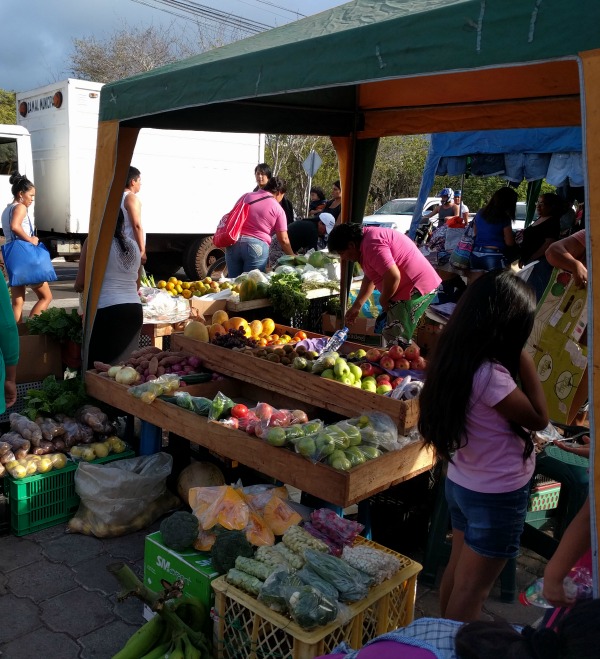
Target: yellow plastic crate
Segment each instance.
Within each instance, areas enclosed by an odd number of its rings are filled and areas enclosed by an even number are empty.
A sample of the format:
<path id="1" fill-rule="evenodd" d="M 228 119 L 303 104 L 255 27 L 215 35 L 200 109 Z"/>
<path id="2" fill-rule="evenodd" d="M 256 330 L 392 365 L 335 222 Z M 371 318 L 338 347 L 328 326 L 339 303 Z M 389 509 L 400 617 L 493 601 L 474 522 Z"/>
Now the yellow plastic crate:
<path id="1" fill-rule="evenodd" d="M 417 576 L 423 567 L 418 563 L 371 541 L 359 537 L 356 543 L 363 543 L 393 555 L 401 561 L 401 567 L 395 576 L 372 588 L 367 598 L 348 606 L 350 618 L 345 624 L 333 623 L 308 632 L 288 618 L 275 612 L 250 595 L 227 583 L 224 576 L 211 582 L 215 593 L 215 623 L 214 636 L 216 655 L 219 659 L 264 659 L 276 657 L 295 659 L 308 659 L 329 653 L 344 640 L 356 650 L 376 636 L 406 625 L 413 621 Z"/>

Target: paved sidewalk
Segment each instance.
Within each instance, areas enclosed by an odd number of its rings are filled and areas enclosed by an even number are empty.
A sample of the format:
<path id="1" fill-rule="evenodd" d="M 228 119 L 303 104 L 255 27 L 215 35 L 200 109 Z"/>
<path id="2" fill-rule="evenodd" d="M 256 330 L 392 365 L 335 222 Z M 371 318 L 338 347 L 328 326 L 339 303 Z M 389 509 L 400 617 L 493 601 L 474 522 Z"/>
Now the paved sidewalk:
<path id="1" fill-rule="evenodd" d="M 126 562 L 141 579 L 143 570 L 144 537 L 159 528 L 158 521 L 148 529 L 119 538 L 102 540 L 77 534 L 65 534 L 65 524 L 22 537 L 7 536 L 0 539 L 0 654 L 7 659 L 30 659 L 39 656 L 55 659 L 110 659 L 143 622 L 141 602 L 134 598 L 117 604 L 118 581 L 105 569 L 112 562 Z M 530 624 L 541 618 L 541 609 L 524 607 L 518 603 L 504 604 L 499 601 L 499 591 L 495 590 L 485 607 L 485 615 L 491 619 L 504 619 L 513 623 Z M 543 572 L 544 562 L 536 555 L 525 550 L 518 560 L 517 580 L 519 589 L 526 587 Z M 439 616 L 438 590 L 418 586 L 415 617 Z"/>

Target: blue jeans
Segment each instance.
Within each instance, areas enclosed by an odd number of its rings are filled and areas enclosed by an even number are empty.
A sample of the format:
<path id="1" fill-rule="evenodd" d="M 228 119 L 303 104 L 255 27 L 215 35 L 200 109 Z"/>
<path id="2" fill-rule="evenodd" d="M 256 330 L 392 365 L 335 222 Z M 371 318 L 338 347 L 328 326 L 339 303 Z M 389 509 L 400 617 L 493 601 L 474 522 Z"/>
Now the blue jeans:
<path id="1" fill-rule="evenodd" d="M 502 251 L 490 248 L 473 246 L 470 259 L 470 270 L 481 270 L 490 271 L 504 269 L 507 267 L 508 263 Z"/>
<path id="2" fill-rule="evenodd" d="M 529 497 L 530 487 L 529 483 L 515 491 L 503 493 L 480 493 L 465 488 L 446 478 L 445 492 L 453 528 L 464 533 L 465 544 L 476 553 L 484 557 L 509 559 L 517 556 L 520 544 L 520 538 L 523 531 Z"/>
<path id="3" fill-rule="evenodd" d="M 244 272 L 248 272 L 251 270 L 256 269 L 265 272 L 268 260 L 269 247 L 263 240 L 248 236 L 241 236 L 239 240 L 232 246 L 226 248 L 225 253 L 226 262 L 228 270 L 228 277 L 233 278 L 237 277 Z"/>

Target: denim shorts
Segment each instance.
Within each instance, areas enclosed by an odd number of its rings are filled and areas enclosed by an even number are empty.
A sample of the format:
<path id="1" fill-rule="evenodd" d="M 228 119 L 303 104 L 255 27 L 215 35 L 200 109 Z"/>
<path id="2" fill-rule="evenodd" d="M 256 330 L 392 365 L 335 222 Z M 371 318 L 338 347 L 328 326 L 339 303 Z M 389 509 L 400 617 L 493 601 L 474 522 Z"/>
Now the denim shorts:
<path id="1" fill-rule="evenodd" d="M 529 483 L 515 491 L 504 493 L 481 493 L 470 490 L 459 485 L 446 478 L 445 492 L 453 528 L 464 533 L 465 544 L 476 553 L 487 558 L 501 558 L 508 559 L 517 557 L 526 516 L 530 489 Z"/>
<path id="2" fill-rule="evenodd" d="M 437 167 L 436 174 L 438 176 L 442 176 L 446 175 L 451 176 L 460 176 L 466 172 L 467 162 L 467 156 L 451 156 L 449 157 L 442 157 L 439 162 Z"/>
<path id="3" fill-rule="evenodd" d="M 267 266 L 269 251 L 269 246 L 263 241 L 254 237 L 242 235 L 236 243 L 225 250 L 225 256 L 228 269 L 228 277 L 234 278 L 245 272 L 257 269 L 264 272 Z"/>
<path id="4" fill-rule="evenodd" d="M 568 153 L 556 153 L 552 154 L 546 177 L 547 182 L 556 187 L 560 187 L 568 182 L 571 187 L 579 187 L 584 185 L 584 180 L 582 160 L 582 154 L 579 152 L 570 152 Z"/>
<path id="5" fill-rule="evenodd" d="M 505 171 L 504 178 L 513 182 L 520 183 L 524 178 L 527 182 L 541 179 L 545 177 L 549 166 L 551 154 L 541 153 L 504 153 Z"/>
<path id="6" fill-rule="evenodd" d="M 470 257 L 470 270 L 477 270 L 492 271 L 494 270 L 505 269 L 509 263 L 501 250 L 484 247 L 474 247 Z"/>

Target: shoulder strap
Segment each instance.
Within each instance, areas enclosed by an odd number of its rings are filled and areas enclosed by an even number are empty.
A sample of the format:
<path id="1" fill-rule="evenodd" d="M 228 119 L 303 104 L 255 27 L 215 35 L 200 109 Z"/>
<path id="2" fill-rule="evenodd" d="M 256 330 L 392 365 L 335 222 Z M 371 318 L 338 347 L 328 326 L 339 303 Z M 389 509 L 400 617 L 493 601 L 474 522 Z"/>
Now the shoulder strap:
<path id="1" fill-rule="evenodd" d="M 245 202 L 249 205 L 251 205 L 265 199 L 267 199 L 270 197 L 272 197 L 272 195 L 266 195 L 266 196 L 256 199 L 250 202 Z"/>

